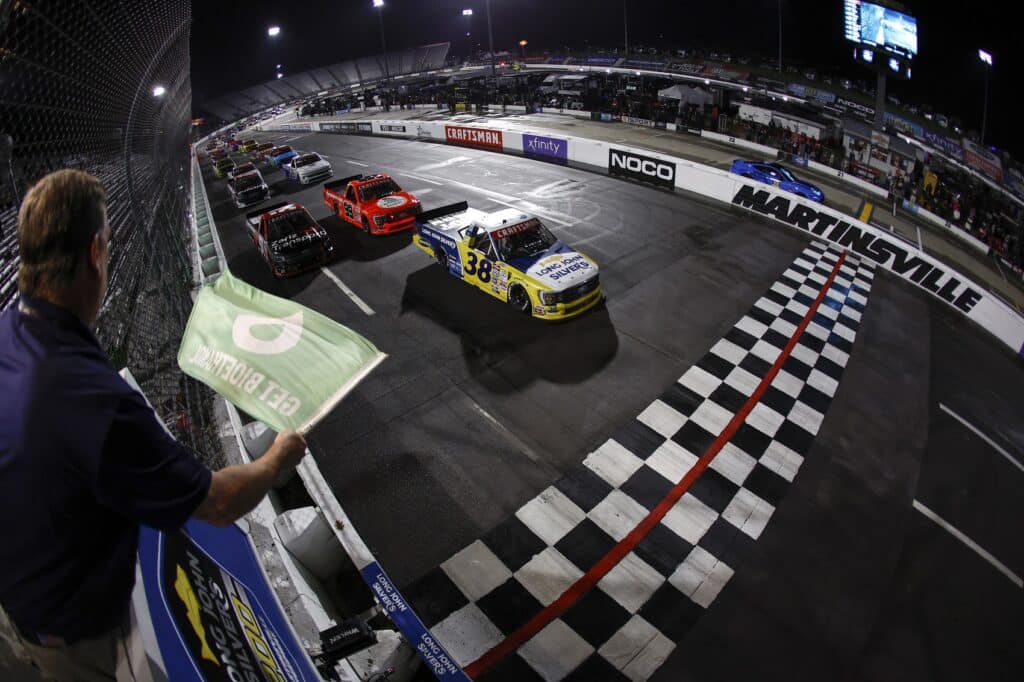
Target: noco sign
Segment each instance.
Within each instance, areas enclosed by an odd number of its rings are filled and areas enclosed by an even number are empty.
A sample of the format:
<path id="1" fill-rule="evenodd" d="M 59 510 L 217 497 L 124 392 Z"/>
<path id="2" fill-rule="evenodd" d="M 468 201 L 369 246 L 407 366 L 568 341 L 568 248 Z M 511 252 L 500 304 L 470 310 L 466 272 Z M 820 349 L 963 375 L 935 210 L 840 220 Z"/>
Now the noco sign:
<path id="1" fill-rule="evenodd" d="M 670 189 L 674 189 L 676 172 L 676 167 L 675 163 L 637 154 L 632 152 L 612 148 L 609 149 L 608 172 L 612 175 L 650 183 Z"/>

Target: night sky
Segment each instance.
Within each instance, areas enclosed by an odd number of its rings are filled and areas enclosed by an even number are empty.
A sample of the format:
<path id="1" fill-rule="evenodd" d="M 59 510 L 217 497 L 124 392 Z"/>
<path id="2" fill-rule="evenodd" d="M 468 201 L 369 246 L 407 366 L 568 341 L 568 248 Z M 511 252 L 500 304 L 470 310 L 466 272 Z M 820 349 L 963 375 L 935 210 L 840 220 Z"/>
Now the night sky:
<path id="1" fill-rule="evenodd" d="M 192 84 L 196 102 L 271 79 L 279 62 L 286 74 L 381 52 L 378 18 L 370 0 L 248 0 L 242 4 L 204 0 L 193 4 L 192 49 Z M 1020 52 L 1009 47 L 1021 32 L 1016 12 L 992 3 L 921 2 L 903 3 L 918 20 L 919 52 L 910 82 L 888 80 L 888 92 L 904 102 L 929 103 L 939 112 L 958 117 L 967 129 L 980 129 L 984 94 L 984 69 L 976 54 L 980 46 L 993 54 L 995 64 L 990 79 L 986 142 L 1009 150 L 1016 159 L 1024 160 L 1024 139 L 1012 103 L 1020 69 Z M 774 0 L 675 2 L 631 0 L 628 4 L 630 44 L 694 47 L 769 58 L 778 55 L 778 3 Z M 491 0 L 495 49 L 517 49 L 520 38 L 530 41 L 527 49 L 623 45 L 623 2 L 613 0 Z M 461 9 L 473 8 L 472 37 L 487 49 L 486 17 L 484 0 L 386 0 L 384 19 L 388 51 L 449 40 L 456 55 L 465 54 L 467 23 Z M 842 37 L 842 0 L 783 0 L 783 63 L 841 67 L 853 77 L 873 81 L 874 76 L 851 61 L 852 44 Z M 266 27 L 280 24 L 283 33 L 273 40 L 267 36 Z"/>

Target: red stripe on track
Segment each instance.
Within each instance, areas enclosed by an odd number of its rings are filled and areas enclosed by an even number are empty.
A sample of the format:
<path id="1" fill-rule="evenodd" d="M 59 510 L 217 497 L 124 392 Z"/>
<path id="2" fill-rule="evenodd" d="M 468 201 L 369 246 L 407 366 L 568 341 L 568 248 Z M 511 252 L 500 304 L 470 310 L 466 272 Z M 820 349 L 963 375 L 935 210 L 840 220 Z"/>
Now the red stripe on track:
<path id="1" fill-rule="evenodd" d="M 591 589 L 639 543 L 668 512 L 702 474 L 721 450 L 730 440 L 760 400 L 786 361 L 825 297 L 846 257 L 845 250 L 831 271 L 830 275 L 785 347 L 746 402 L 693 466 L 656 507 L 625 537 L 560 596 L 505 639 L 463 669 L 473 679 L 520 647 L 574 604 Z"/>

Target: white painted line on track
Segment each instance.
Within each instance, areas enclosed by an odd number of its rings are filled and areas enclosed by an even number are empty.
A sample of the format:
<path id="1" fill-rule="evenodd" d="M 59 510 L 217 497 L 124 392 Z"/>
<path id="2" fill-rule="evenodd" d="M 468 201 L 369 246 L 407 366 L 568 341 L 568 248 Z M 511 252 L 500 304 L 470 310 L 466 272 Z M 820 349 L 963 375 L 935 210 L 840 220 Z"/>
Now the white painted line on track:
<path id="1" fill-rule="evenodd" d="M 360 297 L 329 269 L 325 265 L 320 270 L 339 287 L 366 315 L 371 316 L 376 312 L 367 304 Z"/>
<path id="2" fill-rule="evenodd" d="M 1024 464 L 1023 464 L 974 426 L 968 422 L 945 405 L 941 403 L 939 405 L 940 409 L 951 416 L 965 427 L 976 435 L 1020 470 L 1024 473 Z"/>
<path id="3" fill-rule="evenodd" d="M 917 238 L 919 250 L 924 251 L 923 246 L 921 231 L 919 226 L 915 226 L 916 228 L 917 234 Z"/>
<path id="4" fill-rule="evenodd" d="M 959 530 L 940 517 L 930 509 L 916 499 L 912 501 L 914 508 L 948 532 L 988 562 L 1007 577 L 1019 588 L 1024 589 L 1024 579 L 1017 575 L 987 551 Z"/>
<path id="5" fill-rule="evenodd" d="M 444 183 L 433 180 L 420 176 L 409 173 L 400 172 L 396 174 L 402 175 L 418 180 L 439 186 L 443 186 Z"/>
<path id="6" fill-rule="evenodd" d="M 370 165 L 369 164 L 352 160 L 350 159 L 342 159 L 347 163 L 348 163 L 362 167 L 367 167 Z"/>
<path id="7" fill-rule="evenodd" d="M 419 171 L 431 170 L 445 167 L 466 161 L 471 160 L 470 157 L 456 156 L 438 163 L 430 164 L 419 167 L 414 170 Z"/>
<path id="8" fill-rule="evenodd" d="M 581 221 L 567 221 L 537 208 L 536 204 L 521 198 L 482 188 L 470 184 L 448 179 L 448 183 L 479 193 L 498 203 L 521 211 L 525 210 L 565 227 L 570 227 Z"/>
<path id="9" fill-rule="evenodd" d="M 997 268 L 1004 280 L 1004 282 L 1009 282 L 999 262 L 999 256 L 994 256 L 993 258 L 997 267 Z"/>

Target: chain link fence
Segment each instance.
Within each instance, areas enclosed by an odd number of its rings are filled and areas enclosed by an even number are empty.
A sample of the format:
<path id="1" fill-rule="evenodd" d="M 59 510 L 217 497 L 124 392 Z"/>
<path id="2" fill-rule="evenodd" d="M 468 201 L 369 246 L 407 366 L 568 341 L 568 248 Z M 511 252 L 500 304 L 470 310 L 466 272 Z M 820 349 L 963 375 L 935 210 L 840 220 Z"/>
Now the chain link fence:
<path id="1" fill-rule="evenodd" d="M 189 140 L 191 120 L 190 45 L 191 3 L 187 0 L 0 0 L 0 310 L 15 301 L 17 264 L 16 217 L 20 201 L 33 182 L 50 171 L 73 166 L 99 176 L 108 193 L 108 217 L 112 230 L 109 288 L 97 325 L 97 335 L 116 368 L 127 365 L 173 434 L 211 465 L 219 466 L 221 457 L 210 417 L 212 400 L 209 390 L 183 375 L 177 367 L 176 353 L 191 306 L 191 266 L 187 249 L 189 198 Z"/>

